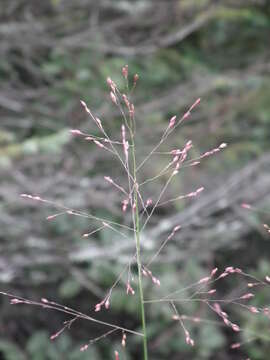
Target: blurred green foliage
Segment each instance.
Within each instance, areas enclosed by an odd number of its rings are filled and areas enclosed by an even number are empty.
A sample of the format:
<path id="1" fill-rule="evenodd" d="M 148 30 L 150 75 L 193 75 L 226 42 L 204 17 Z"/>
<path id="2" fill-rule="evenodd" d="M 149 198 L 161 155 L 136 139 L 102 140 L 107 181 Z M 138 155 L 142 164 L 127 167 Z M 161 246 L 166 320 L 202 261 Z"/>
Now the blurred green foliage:
<path id="1" fill-rule="evenodd" d="M 67 334 L 63 334 L 57 341 L 50 341 L 48 332 L 44 331 L 36 331 L 30 338 L 26 345 L 24 352 L 12 343 L 4 340 L 0 342 L 0 350 L 7 360 L 24 360 L 28 359 L 35 360 L 57 360 L 61 359 L 74 360 L 85 360 L 91 358 L 99 360 L 100 358 L 98 354 L 92 346 L 88 351 L 84 352 L 79 351 L 79 348 L 76 348 Z"/>

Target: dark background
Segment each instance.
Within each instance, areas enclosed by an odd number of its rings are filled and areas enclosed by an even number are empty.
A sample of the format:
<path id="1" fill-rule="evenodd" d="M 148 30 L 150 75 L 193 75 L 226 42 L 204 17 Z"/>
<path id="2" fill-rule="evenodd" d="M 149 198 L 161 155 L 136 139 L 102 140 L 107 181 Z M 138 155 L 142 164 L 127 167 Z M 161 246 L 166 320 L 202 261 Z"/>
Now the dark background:
<path id="1" fill-rule="evenodd" d="M 69 129 L 74 128 L 91 133 L 97 131 L 78 101 L 82 98 L 100 118 L 111 136 L 120 137 L 121 116 L 109 98 L 106 77 L 111 76 L 121 90 L 125 89 L 121 69 L 124 64 L 129 64 L 130 79 L 136 72 L 140 76 L 133 98 L 136 109 L 138 158 L 147 154 L 158 140 L 172 115 L 182 115 L 197 98 L 202 102 L 166 145 L 169 149 L 181 147 L 189 140 L 193 141 L 192 158 L 225 142 L 229 145 L 224 151 L 203 161 L 200 166 L 185 168 L 169 189 L 166 199 L 190 192 L 203 185 L 206 189 L 199 198 L 172 203 L 159 209 L 155 214 L 143 237 L 143 248 L 146 254 L 165 239 L 176 224 L 181 224 L 183 228 L 161 254 L 154 269 L 162 284 L 160 290 L 145 281 L 147 298 L 158 298 L 199 280 L 215 267 L 237 266 L 262 279 L 270 272 L 269 253 L 270 237 L 261 224 L 270 222 L 270 144 L 270 2 L 266 0 L 186 0 L 170 1 L 148 0 L 135 1 L 85 0 L 2 0 L 0 4 L 0 214 L 0 285 L 2 290 L 32 299 L 49 298 L 93 315 L 93 307 L 104 295 L 122 269 L 133 249 L 133 239 L 123 241 L 105 230 L 90 239 L 81 238 L 82 233 L 93 230 L 95 224 L 82 217 L 63 215 L 48 223 L 46 217 L 57 212 L 55 206 L 20 199 L 20 193 L 37 194 L 47 199 L 115 221 L 121 221 L 121 196 L 103 180 L 103 175 L 112 176 L 121 184 L 123 175 L 109 155 L 92 144 L 70 136 Z M 233 321 L 241 325 L 242 332 L 234 333 L 227 327 L 223 327 L 219 318 L 204 305 L 191 302 L 178 307 L 181 314 L 202 317 L 208 321 L 196 324 L 187 320 L 186 324 L 195 342 L 195 348 L 187 347 L 181 326 L 171 320 L 173 310 L 166 304 L 147 305 L 147 318 L 151 359 L 269 359 L 269 318 L 251 313 L 231 303 L 226 309 Z M 48 338 L 59 329 L 66 317 L 61 314 L 25 305 L 10 305 L 7 297 L 0 298 L 0 360 L 113 359 L 113 350 L 121 348 L 121 333 L 109 336 L 92 345 L 87 352 L 79 352 L 80 346 L 109 330 L 80 320 L 53 342 Z M 139 330 L 136 299 L 125 296 L 125 283 L 120 283 L 113 293 L 111 310 L 97 315 L 101 319 Z M 231 299 L 244 287 L 243 277 L 234 277 L 217 283 L 218 298 Z M 140 173 L 141 179 L 152 177 L 166 164 L 166 156 L 155 156 Z M 128 336 L 125 354 L 121 351 L 121 359 L 141 359 L 139 338 Z M 269 291 L 259 286 L 252 304 L 261 307 L 269 305 Z M 156 198 L 165 177 L 145 187 L 145 196 Z M 240 208 L 243 202 L 252 204 L 259 211 L 251 212 Z M 230 344 L 240 341 L 248 341 L 239 350 L 230 350 Z"/>

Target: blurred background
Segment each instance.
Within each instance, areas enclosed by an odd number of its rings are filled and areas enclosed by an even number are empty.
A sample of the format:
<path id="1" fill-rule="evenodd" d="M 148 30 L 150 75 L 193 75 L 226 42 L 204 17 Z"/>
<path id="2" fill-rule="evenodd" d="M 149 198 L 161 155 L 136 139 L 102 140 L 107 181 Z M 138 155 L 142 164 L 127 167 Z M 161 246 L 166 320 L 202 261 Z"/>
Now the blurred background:
<path id="1" fill-rule="evenodd" d="M 197 198 L 167 204 L 156 211 L 143 236 L 143 253 L 153 252 L 178 223 L 182 229 L 154 263 L 153 270 L 163 284 L 159 290 L 149 281 L 145 282 L 147 299 L 158 298 L 199 280 L 215 267 L 236 266 L 261 279 L 270 273 L 270 237 L 261 224 L 270 222 L 270 46 L 270 0 L 139 0 L 135 1 L 117 0 L 1 0 L 0 7 L 0 242 L 0 291 L 7 291 L 32 299 L 49 298 L 93 315 L 94 305 L 102 299 L 133 251 L 133 240 L 122 239 L 106 231 L 101 231 L 91 238 L 83 238 L 81 234 L 92 231 L 98 224 L 82 217 L 65 215 L 48 222 L 46 217 L 59 211 L 53 205 L 27 201 L 19 197 L 21 193 L 35 194 L 63 205 L 115 221 L 130 222 L 121 213 L 121 196 L 103 179 L 104 175 L 111 176 L 119 183 L 125 184 L 124 176 L 109 154 L 82 139 L 70 136 L 69 129 L 73 128 L 98 135 L 97 130 L 78 100 L 84 100 L 103 123 L 109 134 L 115 138 L 119 137 L 122 120 L 117 109 L 110 101 L 106 79 L 109 75 L 125 91 L 121 68 L 128 63 L 131 80 L 136 72 L 139 78 L 133 97 L 136 112 L 138 157 L 143 158 L 157 141 L 173 115 L 182 115 L 199 96 L 202 100 L 190 117 L 174 134 L 166 144 L 168 149 L 181 148 L 189 140 L 193 141 L 192 157 L 228 142 L 226 149 L 196 166 L 184 169 L 168 189 L 164 200 L 204 187 L 204 192 Z M 219 318 L 199 302 L 178 305 L 181 314 L 200 317 L 208 320 L 199 324 L 187 320 L 186 325 L 197 345 L 189 348 L 180 325 L 172 320 L 172 309 L 166 303 L 146 306 L 151 359 L 268 359 L 270 347 L 269 319 L 246 311 L 232 304 L 226 308 L 231 318 L 245 330 L 237 334 L 215 323 Z M 114 350 L 119 349 L 122 359 L 142 359 L 137 336 L 128 336 L 126 351 L 121 351 L 121 334 L 113 334 L 90 346 L 88 351 L 80 353 L 80 346 L 109 330 L 85 321 L 77 321 L 55 341 L 50 341 L 50 335 L 56 332 L 67 318 L 62 314 L 24 305 L 10 305 L 7 297 L 0 299 L 0 360 L 113 359 Z M 94 315 L 100 319 L 140 331 L 136 299 L 125 296 L 125 278 L 113 292 L 111 310 Z M 229 299 L 236 296 L 244 285 L 241 276 L 217 283 L 218 298 Z M 166 165 L 169 157 L 156 155 L 141 169 L 140 180 L 152 177 Z M 163 177 L 144 186 L 144 195 L 155 199 L 167 177 Z M 270 300 L 269 290 L 259 287 L 252 305 L 267 306 Z M 261 211 L 251 212 L 240 208 L 243 202 L 250 204 Z M 237 350 L 229 349 L 233 342 L 248 342 Z"/>

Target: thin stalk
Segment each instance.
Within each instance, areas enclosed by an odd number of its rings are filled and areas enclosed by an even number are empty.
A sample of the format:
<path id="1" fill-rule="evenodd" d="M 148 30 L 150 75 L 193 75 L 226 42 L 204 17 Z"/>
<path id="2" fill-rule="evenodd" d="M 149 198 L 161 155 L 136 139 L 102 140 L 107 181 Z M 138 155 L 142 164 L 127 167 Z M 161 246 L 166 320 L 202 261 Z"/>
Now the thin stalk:
<path id="1" fill-rule="evenodd" d="M 137 168 L 136 167 L 136 158 L 135 153 L 134 138 L 131 130 L 132 156 L 133 167 L 134 189 L 134 200 L 135 210 L 133 213 L 134 231 L 135 235 L 136 247 L 136 254 L 137 264 L 138 278 L 139 298 L 141 317 L 142 328 L 143 338 L 143 348 L 144 360 L 148 360 L 147 338 L 146 327 L 145 313 L 144 302 L 144 297 L 142 281 L 141 260 L 140 249 L 141 251 L 140 240 L 140 218 L 138 206 L 138 193 L 136 175 Z"/>

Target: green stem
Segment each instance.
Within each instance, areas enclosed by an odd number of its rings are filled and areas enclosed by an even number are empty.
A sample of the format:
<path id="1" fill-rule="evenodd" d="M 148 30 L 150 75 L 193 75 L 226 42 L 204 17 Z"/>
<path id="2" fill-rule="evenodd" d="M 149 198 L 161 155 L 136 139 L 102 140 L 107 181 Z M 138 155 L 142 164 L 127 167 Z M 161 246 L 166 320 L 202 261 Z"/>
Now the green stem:
<path id="1" fill-rule="evenodd" d="M 135 218 L 134 219 L 135 232 L 136 250 L 137 266 L 138 276 L 139 298 L 141 317 L 142 328 L 143 336 L 143 348 L 144 360 L 148 360 L 147 338 L 146 327 L 145 313 L 144 302 L 144 297 L 142 281 L 141 261 L 140 250 L 141 249 L 140 244 L 140 219 L 138 205 L 138 190 L 136 186 L 137 182 L 136 177 L 136 161 L 134 141 L 133 134 L 131 134 L 132 149 L 133 171 L 133 176 L 135 184 L 134 189 Z"/>
<path id="2" fill-rule="evenodd" d="M 140 257 L 140 236 L 139 231 L 136 230 L 136 241 L 137 259 L 138 277 L 138 281 L 140 300 L 141 316 L 143 335 L 143 342 L 144 356 L 144 360 L 148 360 L 147 340 L 146 327 L 145 313 L 144 302 L 144 298 L 142 282 L 141 262 Z M 139 221 L 139 214 L 136 214 L 136 223 L 140 222 Z"/>

